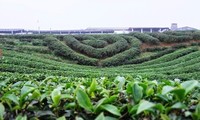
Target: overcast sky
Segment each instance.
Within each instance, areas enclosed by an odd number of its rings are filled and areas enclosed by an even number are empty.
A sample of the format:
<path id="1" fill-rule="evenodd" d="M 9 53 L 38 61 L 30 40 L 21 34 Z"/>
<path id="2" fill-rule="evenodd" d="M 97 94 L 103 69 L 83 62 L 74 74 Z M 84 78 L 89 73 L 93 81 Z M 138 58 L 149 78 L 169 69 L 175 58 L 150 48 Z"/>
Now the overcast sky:
<path id="1" fill-rule="evenodd" d="M 0 0 L 0 28 L 15 28 L 34 29 L 38 29 L 38 25 L 42 29 L 84 29 L 88 27 L 170 27 L 170 24 L 174 22 L 178 24 L 179 27 L 185 26 L 189 26 L 194 27 L 200 29 L 200 15 L 199 11 L 200 4 L 200 0 Z"/>

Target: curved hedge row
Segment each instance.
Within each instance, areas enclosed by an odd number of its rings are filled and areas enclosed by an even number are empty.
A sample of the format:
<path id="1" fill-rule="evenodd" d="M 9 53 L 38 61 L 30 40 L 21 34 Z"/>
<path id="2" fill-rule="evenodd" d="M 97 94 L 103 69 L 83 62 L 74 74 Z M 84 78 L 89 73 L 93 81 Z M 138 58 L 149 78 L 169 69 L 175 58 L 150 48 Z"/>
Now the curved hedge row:
<path id="1" fill-rule="evenodd" d="M 88 40 L 95 40 L 97 38 L 95 38 L 91 35 L 73 35 L 73 37 L 79 41 Z"/>
<path id="2" fill-rule="evenodd" d="M 169 35 L 182 36 L 187 36 L 185 35 L 192 37 L 193 40 L 200 40 L 200 31 L 168 31 L 163 33 Z"/>
<path id="3" fill-rule="evenodd" d="M 135 67 L 135 69 L 140 70 L 144 69 L 148 69 L 153 68 L 153 69 L 158 68 L 162 68 L 172 66 L 174 66 L 178 64 L 184 63 L 188 61 L 191 61 L 195 59 L 196 60 L 200 58 L 200 51 L 197 51 L 190 53 L 184 56 L 180 57 L 176 59 L 171 60 L 157 64 L 151 64 L 138 67 Z M 165 57 L 167 56 L 162 56 Z"/>
<path id="4" fill-rule="evenodd" d="M 131 36 L 122 35 L 121 37 L 122 37 L 128 42 L 130 47 L 134 47 L 139 48 L 141 44 L 142 44 L 140 40 L 135 37 Z"/>
<path id="5" fill-rule="evenodd" d="M 82 43 L 93 47 L 96 48 L 103 48 L 107 46 L 109 44 L 105 41 L 101 40 L 83 40 Z"/>
<path id="6" fill-rule="evenodd" d="M 53 50 L 55 54 L 63 57 L 67 59 L 69 59 L 74 60 L 78 62 L 78 64 L 89 65 L 97 65 L 97 59 L 87 57 L 87 56 L 82 55 L 75 52 L 69 47 L 67 46 L 63 43 L 57 39 L 53 37 L 47 37 L 44 39 L 47 43 L 48 41 L 48 47 L 52 50 Z"/>
<path id="7" fill-rule="evenodd" d="M 104 58 L 109 57 L 115 55 L 115 54 L 120 52 L 126 50 L 129 45 L 127 41 L 124 39 L 120 37 L 114 37 L 116 38 L 114 39 L 118 41 L 114 43 L 107 46 L 103 48 L 95 48 L 91 46 L 83 44 L 77 40 L 72 36 L 66 36 L 65 35 L 64 40 L 66 44 L 66 45 L 70 46 L 72 49 L 89 56 L 95 58 Z"/>
<path id="8" fill-rule="evenodd" d="M 125 61 L 126 61 L 137 56 L 138 54 L 139 56 L 140 51 L 138 49 L 134 48 L 131 48 L 125 51 L 115 55 L 109 58 L 105 59 L 101 61 L 100 66 L 112 66 L 121 65 L 125 63 Z"/>
<path id="9" fill-rule="evenodd" d="M 145 33 L 134 32 L 132 33 L 128 34 L 137 38 L 144 43 L 154 44 L 158 44 L 159 43 L 159 39 L 156 38 L 149 35 Z"/>
<path id="10" fill-rule="evenodd" d="M 169 54 L 167 54 L 164 56 L 157 59 L 146 62 L 140 65 L 145 65 L 158 64 L 164 62 L 170 61 L 186 55 L 193 52 L 198 51 L 198 47 L 188 47 L 190 48 L 182 49 L 181 49 Z"/>
<path id="11" fill-rule="evenodd" d="M 126 60 L 126 64 L 138 64 L 148 61 L 155 59 L 167 54 L 174 52 L 176 49 L 170 48 L 165 50 L 164 50 L 154 55 L 152 55 L 148 57 L 141 58 L 131 59 L 127 61 Z"/>

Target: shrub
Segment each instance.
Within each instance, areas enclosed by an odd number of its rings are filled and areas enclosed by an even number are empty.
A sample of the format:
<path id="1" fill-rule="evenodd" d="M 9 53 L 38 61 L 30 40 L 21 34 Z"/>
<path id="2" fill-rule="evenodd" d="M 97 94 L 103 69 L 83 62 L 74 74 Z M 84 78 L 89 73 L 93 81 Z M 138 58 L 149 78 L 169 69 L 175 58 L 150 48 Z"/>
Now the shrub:
<path id="1" fill-rule="evenodd" d="M 93 36 L 89 35 L 74 35 L 73 37 L 79 41 L 88 40 L 94 40 L 95 38 Z"/>
<path id="2" fill-rule="evenodd" d="M 137 38 L 141 41 L 145 43 L 154 44 L 158 44 L 159 43 L 159 39 L 153 37 L 145 33 L 134 32 L 132 33 L 128 34 Z"/>
<path id="3" fill-rule="evenodd" d="M 130 47 L 134 47 L 139 48 L 141 44 L 141 41 L 135 37 L 131 36 L 123 35 L 120 37 L 123 37 L 126 41 L 127 39 L 127 43 L 128 42 Z"/>
<path id="4" fill-rule="evenodd" d="M 166 54 L 168 54 L 173 52 L 177 49 L 172 48 L 168 48 L 170 49 L 167 49 L 158 53 L 154 55 L 142 58 L 132 59 L 128 61 L 126 61 L 126 64 L 138 64 L 148 61 L 158 58 Z"/>
<path id="5" fill-rule="evenodd" d="M 44 44 L 43 40 L 39 39 L 35 39 L 33 40 L 32 41 L 32 45 L 36 46 L 40 46 L 44 45 Z"/>
<path id="6" fill-rule="evenodd" d="M 193 39 L 193 37 L 189 35 L 180 35 L 182 36 L 169 35 L 162 33 L 150 33 L 148 34 L 158 39 L 162 42 L 170 43 L 177 42 L 181 42 L 188 41 Z"/>
<path id="7" fill-rule="evenodd" d="M 195 31 L 197 32 L 192 33 L 193 39 L 196 40 L 200 40 L 200 31 Z"/>
<path id="8" fill-rule="evenodd" d="M 87 56 L 82 55 L 78 53 L 77 53 L 67 46 L 57 39 L 51 36 L 49 36 L 45 38 L 45 41 L 49 43 L 48 45 L 49 49 L 53 50 L 56 55 L 64 57 L 65 59 L 69 59 L 72 60 L 77 61 L 78 64 L 89 65 L 97 65 L 97 59 L 87 57 Z"/>
<path id="9" fill-rule="evenodd" d="M 139 50 L 135 48 L 132 48 L 130 49 L 115 55 L 109 58 L 102 60 L 100 65 L 103 66 L 113 66 L 120 65 L 124 64 L 124 61 L 128 60 L 137 56 L 137 54 L 138 56 L 140 52 Z"/>
<path id="10" fill-rule="evenodd" d="M 17 50 L 18 51 L 25 52 L 23 51 L 33 52 L 31 51 L 36 52 L 47 54 L 51 53 L 51 51 L 46 47 L 38 46 L 40 47 L 36 46 L 19 46 Z"/>
<path id="11" fill-rule="evenodd" d="M 127 41 L 124 39 L 120 37 L 116 37 L 117 40 L 118 38 L 118 41 L 114 43 L 103 48 L 95 48 L 91 46 L 87 45 L 81 43 L 72 36 L 65 36 L 64 40 L 66 44 L 72 48 L 73 49 L 91 57 L 96 58 L 103 58 L 111 56 L 124 50 L 129 46 Z M 106 42 L 108 39 L 109 38 L 106 38 Z"/>
<path id="12" fill-rule="evenodd" d="M 105 41 L 101 40 L 84 40 L 81 42 L 87 45 L 91 46 L 95 48 L 103 48 L 109 44 Z"/>
<path id="13" fill-rule="evenodd" d="M 0 43 L 2 44 L 13 45 L 17 45 L 17 42 L 15 42 L 19 40 L 18 39 L 4 38 L 0 38 Z"/>

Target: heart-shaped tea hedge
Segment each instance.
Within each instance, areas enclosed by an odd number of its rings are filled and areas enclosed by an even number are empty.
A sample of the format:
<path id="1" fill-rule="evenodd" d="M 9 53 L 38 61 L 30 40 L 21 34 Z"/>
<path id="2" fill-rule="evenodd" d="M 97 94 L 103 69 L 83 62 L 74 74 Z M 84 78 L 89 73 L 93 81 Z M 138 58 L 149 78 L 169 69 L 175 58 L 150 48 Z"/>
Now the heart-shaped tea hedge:
<path id="1" fill-rule="evenodd" d="M 110 35 L 92 36 L 88 37 L 84 36 L 77 36 L 67 35 L 69 36 L 64 36 L 62 41 L 54 37 L 47 37 L 46 36 L 45 41 L 49 43 L 47 44 L 50 49 L 50 50 L 54 51 L 55 54 L 63 57 L 70 60 L 77 61 L 78 64 L 88 65 L 103 66 L 109 66 L 122 64 L 127 60 L 139 55 L 139 51 L 140 41 L 136 38 L 128 36 L 118 35 Z M 97 46 L 95 42 L 105 44 L 100 47 Z"/>

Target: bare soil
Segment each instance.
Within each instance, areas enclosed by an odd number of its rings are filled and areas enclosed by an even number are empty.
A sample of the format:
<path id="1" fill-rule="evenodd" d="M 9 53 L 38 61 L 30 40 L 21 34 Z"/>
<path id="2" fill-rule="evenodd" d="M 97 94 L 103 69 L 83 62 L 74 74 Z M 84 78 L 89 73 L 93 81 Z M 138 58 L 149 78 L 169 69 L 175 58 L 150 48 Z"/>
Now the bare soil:
<path id="1" fill-rule="evenodd" d="M 192 41 L 188 41 L 179 43 L 170 43 L 160 42 L 159 44 L 155 45 L 148 44 L 146 43 L 142 43 L 142 46 L 141 44 L 140 48 L 142 51 L 148 48 L 152 48 L 161 47 L 171 47 L 181 44 L 190 45 L 192 43 L 200 43 L 200 40 L 190 40 Z"/>

